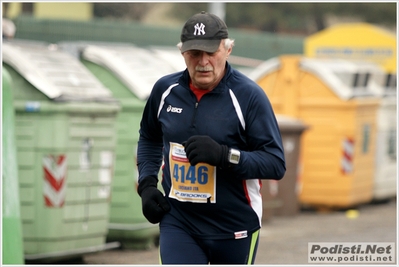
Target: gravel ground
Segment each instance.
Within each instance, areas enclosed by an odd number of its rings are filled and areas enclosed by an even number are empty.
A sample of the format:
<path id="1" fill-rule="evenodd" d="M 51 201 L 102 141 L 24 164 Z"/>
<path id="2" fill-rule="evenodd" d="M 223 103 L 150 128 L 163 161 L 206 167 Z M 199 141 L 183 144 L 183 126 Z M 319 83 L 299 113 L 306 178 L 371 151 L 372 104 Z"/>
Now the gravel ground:
<path id="1" fill-rule="evenodd" d="M 261 230 L 259 246 L 255 263 L 257 265 L 282 264 L 304 264 L 309 265 L 307 257 L 308 249 L 308 242 L 393 242 L 397 243 L 397 204 L 395 199 L 386 203 L 362 205 L 358 208 L 353 216 L 347 211 L 328 211 L 320 212 L 312 210 L 302 210 L 298 215 L 287 217 L 272 216 L 269 220 L 265 222 Z M 92 265 L 99 264 L 116 265 L 116 264 L 139 265 L 158 265 L 158 248 L 156 247 L 146 250 L 138 250 L 118 249 L 85 255 L 83 258 L 84 264 L 88 264 Z"/>

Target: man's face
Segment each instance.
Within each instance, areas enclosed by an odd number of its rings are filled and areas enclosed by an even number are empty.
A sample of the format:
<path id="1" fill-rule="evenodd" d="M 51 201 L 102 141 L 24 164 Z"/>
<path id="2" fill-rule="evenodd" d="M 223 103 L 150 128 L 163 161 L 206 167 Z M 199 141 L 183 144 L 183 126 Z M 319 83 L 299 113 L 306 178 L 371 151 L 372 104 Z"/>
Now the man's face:
<path id="1" fill-rule="evenodd" d="M 233 48 L 226 49 L 223 41 L 222 40 L 217 51 L 213 53 L 210 53 L 198 50 L 189 50 L 183 53 L 182 54 L 184 58 L 192 83 L 195 87 L 199 89 L 210 90 L 214 89 L 220 81 L 224 75 L 225 71 L 225 66 L 227 59 L 231 52 Z"/>

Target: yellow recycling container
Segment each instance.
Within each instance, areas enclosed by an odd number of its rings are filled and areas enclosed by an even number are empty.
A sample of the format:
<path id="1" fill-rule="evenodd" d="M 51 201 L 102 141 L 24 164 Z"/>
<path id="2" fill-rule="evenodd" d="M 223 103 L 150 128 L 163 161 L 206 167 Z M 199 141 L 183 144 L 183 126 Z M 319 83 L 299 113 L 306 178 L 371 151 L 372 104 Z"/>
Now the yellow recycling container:
<path id="1" fill-rule="evenodd" d="M 312 35 L 305 39 L 304 44 L 304 55 L 308 57 L 317 58 L 336 58 L 352 60 L 361 60 L 367 62 L 371 62 L 381 67 L 383 71 L 382 77 L 380 78 L 381 90 L 380 94 L 383 98 L 378 112 L 377 137 L 377 142 L 375 158 L 376 164 L 373 199 L 378 201 L 390 199 L 396 196 L 397 181 L 396 142 L 397 116 L 396 112 L 397 92 L 396 82 L 397 78 L 396 64 L 397 58 L 396 34 L 383 29 L 374 25 L 365 23 L 345 23 L 333 26 Z"/>
<path id="2" fill-rule="evenodd" d="M 374 165 L 376 126 L 376 111 L 380 101 L 377 95 L 379 87 L 373 78 L 373 73 L 379 70 L 374 64 L 359 64 L 343 60 L 323 60 L 306 58 L 300 55 L 284 55 L 277 58 L 273 58 L 263 63 L 251 73 L 250 77 L 260 85 L 268 96 L 276 113 L 285 115 L 302 120 L 309 128 L 303 135 L 301 142 L 301 152 L 300 157 L 303 169 L 301 173 L 299 198 L 302 205 L 335 208 L 345 208 L 368 202 L 372 199 L 372 193 L 374 177 Z"/>
<path id="3" fill-rule="evenodd" d="M 359 60 L 372 62 L 382 67 L 387 74 L 392 74 L 396 76 L 396 59 L 397 53 L 396 42 L 396 38 L 395 34 L 368 23 L 346 23 L 333 26 L 309 36 L 304 41 L 304 55 L 308 57 L 317 58 L 334 58 L 352 60 Z"/>

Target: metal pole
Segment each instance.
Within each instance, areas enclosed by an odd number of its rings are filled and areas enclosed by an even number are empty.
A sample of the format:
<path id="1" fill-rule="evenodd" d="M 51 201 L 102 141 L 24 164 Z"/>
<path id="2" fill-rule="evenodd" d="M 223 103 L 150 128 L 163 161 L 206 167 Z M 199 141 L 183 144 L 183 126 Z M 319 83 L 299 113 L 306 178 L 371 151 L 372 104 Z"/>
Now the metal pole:
<path id="1" fill-rule="evenodd" d="M 224 21 L 225 21 L 225 3 L 221 2 L 211 2 L 209 3 L 208 4 L 208 12 L 216 15 L 221 19 Z"/>

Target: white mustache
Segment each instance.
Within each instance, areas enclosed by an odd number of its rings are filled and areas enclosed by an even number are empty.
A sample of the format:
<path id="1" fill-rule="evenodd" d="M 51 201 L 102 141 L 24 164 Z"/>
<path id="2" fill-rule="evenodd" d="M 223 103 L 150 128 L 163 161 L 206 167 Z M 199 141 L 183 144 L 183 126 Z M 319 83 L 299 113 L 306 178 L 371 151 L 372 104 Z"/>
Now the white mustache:
<path id="1" fill-rule="evenodd" d="M 213 68 L 209 66 L 207 67 L 196 66 L 195 70 L 198 71 L 213 71 Z"/>

